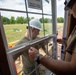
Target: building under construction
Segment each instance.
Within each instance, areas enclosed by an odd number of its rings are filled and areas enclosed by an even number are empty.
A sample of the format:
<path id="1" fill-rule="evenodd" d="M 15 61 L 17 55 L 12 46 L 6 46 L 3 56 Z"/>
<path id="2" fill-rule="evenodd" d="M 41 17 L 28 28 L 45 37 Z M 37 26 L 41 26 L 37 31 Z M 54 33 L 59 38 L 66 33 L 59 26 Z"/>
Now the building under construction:
<path id="1" fill-rule="evenodd" d="M 57 38 L 59 35 L 61 39 L 67 40 L 70 35 L 72 31 L 75 27 L 76 23 L 76 20 L 70 12 L 69 10 L 64 10 L 64 23 L 62 23 L 61 27 L 58 27 L 57 22 L 57 0 L 0 0 L 0 75 L 26 75 L 22 73 L 24 72 L 23 71 L 22 56 L 21 54 L 27 49 L 29 50 L 30 46 L 35 47 L 35 46 L 40 44 L 40 45 L 45 41 L 49 39 L 50 39 L 49 44 L 48 42 L 46 46 L 45 44 L 45 50 L 42 50 L 40 47 L 39 51 L 43 56 L 48 57 L 50 58 L 48 59 L 63 60 L 64 58 L 64 49 L 67 47 L 63 45 L 57 43 Z M 42 30 L 41 30 L 39 35 L 37 36 L 40 38 L 32 40 L 31 32 L 30 29 L 30 25 L 29 21 L 34 18 L 38 19 L 41 23 L 41 26 Z M 38 65 L 35 61 L 35 68 L 27 75 L 32 75 L 33 72 L 36 72 L 36 75 L 55 75 L 55 73 L 54 73 L 48 69 L 44 66 L 40 64 Z M 27 26 L 30 33 L 29 41 L 15 46 L 16 43 L 24 36 L 26 31 L 27 31 Z M 69 1 L 70 0 L 65 0 L 64 3 L 64 5 L 68 5 L 67 4 Z M 15 61 L 15 56 L 18 56 L 16 55 L 21 55 L 16 59 Z M 46 10 L 45 8 L 46 6 Z"/>

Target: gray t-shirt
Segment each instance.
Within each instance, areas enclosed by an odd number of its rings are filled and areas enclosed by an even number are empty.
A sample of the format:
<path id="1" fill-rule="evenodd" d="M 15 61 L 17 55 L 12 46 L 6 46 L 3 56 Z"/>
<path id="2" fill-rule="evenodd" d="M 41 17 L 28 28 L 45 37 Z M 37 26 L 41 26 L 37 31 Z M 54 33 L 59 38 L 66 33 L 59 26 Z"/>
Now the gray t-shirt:
<path id="1" fill-rule="evenodd" d="M 23 72 L 26 74 L 30 73 L 35 67 L 35 62 L 30 59 L 28 54 L 28 50 L 24 50 L 26 51 L 21 54 L 22 58 L 23 68 Z M 24 37 L 19 41 L 17 42 L 15 46 L 16 46 L 23 43 L 30 41 L 28 38 Z M 37 49 L 39 49 L 39 45 L 38 45 L 34 47 Z M 16 58 L 17 58 L 17 57 L 16 56 Z"/>

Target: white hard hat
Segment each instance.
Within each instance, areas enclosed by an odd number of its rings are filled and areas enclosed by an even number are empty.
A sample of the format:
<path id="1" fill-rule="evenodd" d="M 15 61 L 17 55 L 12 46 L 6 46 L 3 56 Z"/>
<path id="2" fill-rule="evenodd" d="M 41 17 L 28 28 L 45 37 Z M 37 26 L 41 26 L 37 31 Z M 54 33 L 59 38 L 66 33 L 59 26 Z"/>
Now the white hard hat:
<path id="1" fill-rule="evenodd" d="M 29 23 L 30 27 L 35 28 L 39 30 L 42 30 L 40 21 L 37 19 L 32 19 Z"/>

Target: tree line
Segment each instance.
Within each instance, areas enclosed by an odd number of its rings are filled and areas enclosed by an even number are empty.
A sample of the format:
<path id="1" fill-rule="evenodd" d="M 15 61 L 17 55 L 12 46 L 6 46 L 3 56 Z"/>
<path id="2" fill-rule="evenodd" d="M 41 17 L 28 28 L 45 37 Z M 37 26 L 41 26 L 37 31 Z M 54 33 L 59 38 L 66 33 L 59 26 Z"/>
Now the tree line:
<path id="1" fill-rule="evenodd" d="M 16 18 L 16 20 L 14 16 L 11 16 L 11 18 L 9 18 L 2 16 L 3 25 L 4 24 L 21 24 L 28 23 L 28 20 L 30 21 L 30 20 L 34 18 L 35 17 L 27 18 L 29 19 L 23 17 L 21 16 Z M 44 23 L 48 23 L 52 22 L 52 19 L 48 18 L 44 18 L 44 19 L 41 18 L 39 19 L 42 24 L 44 20 Z M 64 22 L 64 18 L 60 17 L 58 17 L 57 20 L 58 23 L 63 23 Z"/>

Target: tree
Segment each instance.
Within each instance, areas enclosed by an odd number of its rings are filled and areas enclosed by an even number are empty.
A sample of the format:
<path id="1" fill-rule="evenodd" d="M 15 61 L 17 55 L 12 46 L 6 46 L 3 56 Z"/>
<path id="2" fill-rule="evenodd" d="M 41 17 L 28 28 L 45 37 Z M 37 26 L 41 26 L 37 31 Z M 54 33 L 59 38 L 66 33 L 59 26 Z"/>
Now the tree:
<path id="1" fill-rule="evenodd" d="M 51 19 L 49 18 L 44 18 L 44 23 L 50 23 L 51 21 Z"/>
<path id="2" fill-rule="evenodd" d="M 14 16 L 11 16 L 10 20 L 10 24 L 15 24 L 15 20 Z"/>
<path id="3" fill-rule="evenodd" d="M 30 20 L 35 18 L 33 17 L 31 17 Z"/>
<path id="4" fill-rule="evenodd" d="M 6 17 L 1 16 L 3 17 L 2 18 L 3 24 L 10 24 L 10 20 Z"/>
<path id="5" fill-rule="evenodd" d="M 17 24 L 21 24 L 25 23 L 25 18 L 21 16 L 22 17 L 18 17 L 16 18 L 16 22 Z"/>
<path id="6" fill-rule="evenodd" d="M 58 23 L 63 23 L 64 21 L 65 20 L 61 17 L 58 17 L 57 20 Z"/>
<path id="7" fill-rule="evenodd" d="M 42 24 L 42 18 L 41 18 L 39 20 Z"/>

